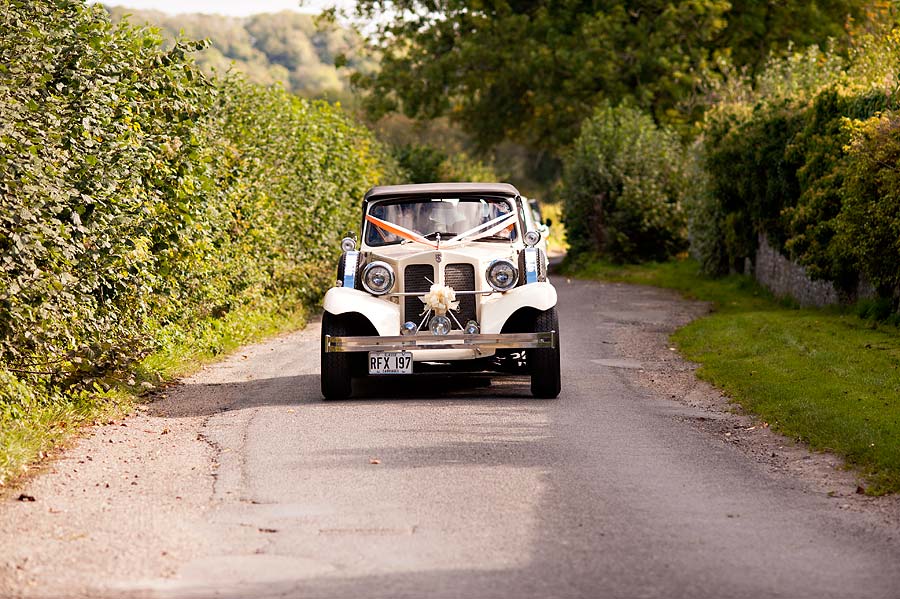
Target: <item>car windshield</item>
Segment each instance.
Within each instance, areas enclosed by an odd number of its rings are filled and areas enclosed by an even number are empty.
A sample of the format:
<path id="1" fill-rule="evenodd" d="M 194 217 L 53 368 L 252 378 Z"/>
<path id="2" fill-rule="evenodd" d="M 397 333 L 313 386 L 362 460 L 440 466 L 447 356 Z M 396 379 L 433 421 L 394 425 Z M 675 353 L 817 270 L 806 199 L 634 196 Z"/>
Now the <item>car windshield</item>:
<path id="1" fill-rule="evenodd" d="M 367 215 L 365 239 L 368 246 L 381 246 L 409 241 L 436 241 L 439 235 L 443 242 L 454 240 L 511 242 L 517 239 L 516 219 L 512 204 L 508 199 L 475 197 L 471 198 L 421 198 L 384 201 L 372 204 Z"/>

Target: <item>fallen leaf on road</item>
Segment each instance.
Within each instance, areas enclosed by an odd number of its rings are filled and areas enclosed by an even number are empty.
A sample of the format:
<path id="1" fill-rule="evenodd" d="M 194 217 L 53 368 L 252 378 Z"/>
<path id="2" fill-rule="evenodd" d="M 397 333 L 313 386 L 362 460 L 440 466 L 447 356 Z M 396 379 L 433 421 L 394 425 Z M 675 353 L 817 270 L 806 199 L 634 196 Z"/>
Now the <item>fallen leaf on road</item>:
<path id="1" fill-rule="evenodd" d="M 369 463 L 373 465 L 377 465 L 381 463 L 379 459 L 373 458 L 371 459 L 370 459 Z"/>
<path id="2" fill-rule="evenodd" d="M 160 433 L 162 435 L 168 434 L 169 433 L 169 429 L 168 428 L 164 428 Z"/>
<path id="3" fill-rule="evenodd" d="M 27 502 L 35 502 L 36 500 L 34 496 L 23 493 L 18 496 L 18 501 Z"/>

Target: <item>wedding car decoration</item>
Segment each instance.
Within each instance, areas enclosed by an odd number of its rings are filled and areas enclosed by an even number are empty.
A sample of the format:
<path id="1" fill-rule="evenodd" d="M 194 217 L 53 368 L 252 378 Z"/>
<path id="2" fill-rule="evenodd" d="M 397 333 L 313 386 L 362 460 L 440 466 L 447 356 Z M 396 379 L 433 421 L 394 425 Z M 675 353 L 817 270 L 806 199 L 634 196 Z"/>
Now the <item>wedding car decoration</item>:
<path id="1" fill-rule="evenodd" d="M 321 388 L 325 399 L 347 398 L 353 391 L 353 380 L 365 377 L 396 376 L 435 372 L 530 376 L 532 395 L 542 398 L 556 398 L 561 390 L 557 293 L 548 278 L 546 248 L 531 206 L 511 184 L 448 183 L 375 187 L 365 194 L 360 236 L 343 238 L 335 286 L 326 292 L 322 325 L 321 360 Z"/>

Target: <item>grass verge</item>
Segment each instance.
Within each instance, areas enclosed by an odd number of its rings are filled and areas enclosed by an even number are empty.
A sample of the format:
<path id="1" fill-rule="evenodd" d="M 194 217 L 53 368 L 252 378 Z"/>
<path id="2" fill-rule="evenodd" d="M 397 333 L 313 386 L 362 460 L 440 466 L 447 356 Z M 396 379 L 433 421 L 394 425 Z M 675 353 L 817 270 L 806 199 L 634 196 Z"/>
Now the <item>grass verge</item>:
<path id="1" fill-rule="evenodd" d="M 677 330 L 671 338 L 685 357 L 701 365 L 696 374 L 719 388 L 747 410 L 758 415 L 783 434 L 809 444 L 810 448 L 838 453 L 867 478 L 866 492 L 873 495 L 900 492 L 900 331 L 896 326 L 863 319 L 846 309 L 803 309 L 775 298 L 748 277 L 738 275 L 714 280 L 700 275 L 695 261 L 683 260 L 657 264 L 618 266 L 591 259 L 565 266 L 569 275 L 676 289 L 690 298 L 714 302 L 714 312 Z"/>
<path id="2" fill-rule="evenodd" d="M 0 370 L 0 389 L 5 395 L 0 398 L 0 488 L 13 485 L 42 459 L 73 438 L 80 428 L 91 423 L 118 418 L 130 413 L 148 387 L 185 375 L 241 346 L 272 335 L 302 328 L 306 321 L 306 312 L 300 309 L 287 313 L 258 308 L 242 308 L 219 319 L 212 319 L 198 323 L 188 329 L 175 329 L 163 332 L 161 348 L 148 356 L 127 377 L 95 384 L 93 388 L 75 393 L 52 394 L 39 388 L 18 383 L 4 371 Z"/>

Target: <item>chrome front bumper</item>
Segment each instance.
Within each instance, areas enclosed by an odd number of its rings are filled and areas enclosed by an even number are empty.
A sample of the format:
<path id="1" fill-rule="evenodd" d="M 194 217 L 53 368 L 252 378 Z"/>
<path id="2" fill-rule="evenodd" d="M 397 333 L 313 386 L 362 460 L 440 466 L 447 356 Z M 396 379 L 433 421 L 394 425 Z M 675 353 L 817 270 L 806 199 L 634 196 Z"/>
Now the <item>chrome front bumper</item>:
<path id="1" fill-rule="evenodd" d="M 475 350 L 555 348 L 558 342 L 558 335 L 556 331 L 533 333 L 480 334 L 470 335 L 461 334 L 440 336 L 427 334 L 422 334 L 403 336 L 356 336 L 336 337 L 325 335 L 325 352 L 399 351 L 404 350 L 470 349 Z"/>

